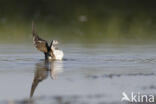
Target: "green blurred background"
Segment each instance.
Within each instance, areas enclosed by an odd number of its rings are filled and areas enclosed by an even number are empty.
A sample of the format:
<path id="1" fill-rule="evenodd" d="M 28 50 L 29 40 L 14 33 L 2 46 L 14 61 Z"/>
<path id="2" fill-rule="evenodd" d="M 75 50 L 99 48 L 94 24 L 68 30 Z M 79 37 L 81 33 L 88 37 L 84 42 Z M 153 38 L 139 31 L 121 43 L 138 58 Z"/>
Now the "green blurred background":
<path id="1" fill-rule="evenodd" d="M 48 40 L 56 39 L 64 43 L 106 43 L 104 42 L 113 43 L 120 43 L 124 42 L 129 43 L 137 42 L 138 43 L 155 42 L 156 38 L 156 8 L 155 4 L 156 4 L 154 0 L 145 0 L 147 1 L 139 0 L 24 0 L 0 0 L 0 43 L 9 43 L 7 42 L 16 43 L 32 43 L 31 24 L 33 20 L 36 25 L 37 31 L 40 36 Z"/>

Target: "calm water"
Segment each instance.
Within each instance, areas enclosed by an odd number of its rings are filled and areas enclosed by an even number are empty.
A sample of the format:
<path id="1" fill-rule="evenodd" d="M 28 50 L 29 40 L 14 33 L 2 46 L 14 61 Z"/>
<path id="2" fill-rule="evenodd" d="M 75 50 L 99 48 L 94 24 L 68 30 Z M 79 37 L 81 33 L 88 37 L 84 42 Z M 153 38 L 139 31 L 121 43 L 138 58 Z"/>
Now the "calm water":
<path id="1" fill-rule="evenodd" d="M 77 102 L 85 102 L 90 104 L 94 104 L 102 102 L 112 103 L 115 102 L 121 104 L 122 92 L 125 92 L 129 94 L 133 91 L 134 92 L 139 92 L 147 94 L 156 94 L 156 82 L 155 84 L 156 76 L 156 47 L 154 44 L 150 45 L 126 45 L 94 44 L 90 45 L 70 44 L 61 45 L 60 49 L 63 49 L 65 56 L 63 61 L 45 62 L 43 54 L 36 50 L 33 45 L 22 45 L 0 44 L 0 49 L 0 102 L 7 101 L 12 102 L 17 100 L 28 99 L 31 95 L 35 98 L 42 97 L 46 97 L 35 101 L 42 104 L 43 102 L 48 104 L 51 102 L 55 102 L 55 100 L 48 97 L 62 96 L 65 97 L 72 102 L 72 97 L 77 96 Z"/>

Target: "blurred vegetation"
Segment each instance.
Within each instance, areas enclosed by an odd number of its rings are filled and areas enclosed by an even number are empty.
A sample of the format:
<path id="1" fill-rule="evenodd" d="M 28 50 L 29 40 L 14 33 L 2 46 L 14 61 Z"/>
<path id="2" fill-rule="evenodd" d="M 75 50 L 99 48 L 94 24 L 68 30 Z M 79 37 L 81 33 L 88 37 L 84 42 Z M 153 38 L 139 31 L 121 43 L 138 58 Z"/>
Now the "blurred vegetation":
<path id="1" fill-rule="evenodd" d="M 31 31 L 31 24 L 32 20 L 35 21 L 38 33 L 47 40 L 56 39 L 66 42 L 86 42 L 90 43 L 99 42 L 131 42 L 138 41 L 142 42 L 151 41 L 155 41 L 156 37 L 156 8 L 154 0 L 149 0 L 144 1 L 138 0 L 24 0 L 26 1 L 18 0 L 0 0 L 0 30 L 1 42 L 6 42 L 10 41 L 19 42 L 23 41 L 27 42 L 32 40 Z"/>

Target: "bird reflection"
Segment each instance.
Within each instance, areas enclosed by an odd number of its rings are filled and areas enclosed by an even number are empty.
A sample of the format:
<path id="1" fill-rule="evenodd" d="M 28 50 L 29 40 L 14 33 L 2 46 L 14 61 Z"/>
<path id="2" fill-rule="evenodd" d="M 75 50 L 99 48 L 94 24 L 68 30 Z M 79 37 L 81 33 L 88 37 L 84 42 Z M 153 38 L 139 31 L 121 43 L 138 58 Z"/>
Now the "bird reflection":
<path id="1" fill-rule="evenodd" d="M 57 75 L 57 73 L 62 72 L 63 69 L 61 68 L 63 68 L 62 61 L 50 61 L 52 62 L 48 61 L 45 61 L 47 60 L 43 61 L 38 63 L 36 63 L 36 70 L 34 74 L 34 78 L 32 83 L 30 95 L 30 99 L 32 97 L 35 91 L 35 90 L 40 82 L 44 80 L 48 77 L 48 73 L 50 73 L 51 78 L 55 80 Z"/>
<path id="2" fill-rule="evenodd" d="M 55 80 L 57 75 L 57 73 L 64 71 L 62 69 L 63 65 L 62 67 L 62 61 L 54 61 L 50 63 L 50 68 L 51 68 L 50 72 L 51 78 Z"/>

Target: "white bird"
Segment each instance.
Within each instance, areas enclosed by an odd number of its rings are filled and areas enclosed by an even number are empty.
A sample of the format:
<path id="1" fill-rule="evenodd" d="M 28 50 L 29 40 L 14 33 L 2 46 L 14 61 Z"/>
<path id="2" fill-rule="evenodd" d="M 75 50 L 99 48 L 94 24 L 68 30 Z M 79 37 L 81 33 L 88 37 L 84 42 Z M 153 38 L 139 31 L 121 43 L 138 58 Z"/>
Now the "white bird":
<path id="1" fill-rule="evenodd" d="M 52 52 L 51 55 L 53 59 L 58 60 L 62 60 L 64 55 L 63 51 L 58 49 L 56 46 L 58 43 L 58 41 L 54 40 L 52 40 L 50 47 Z M 50 56 L 49 58 L 51 58 Z"/>

